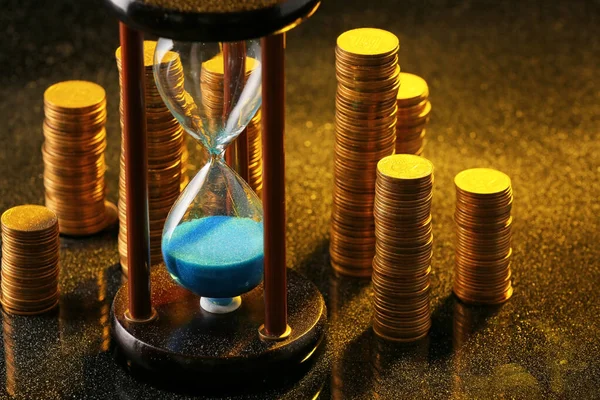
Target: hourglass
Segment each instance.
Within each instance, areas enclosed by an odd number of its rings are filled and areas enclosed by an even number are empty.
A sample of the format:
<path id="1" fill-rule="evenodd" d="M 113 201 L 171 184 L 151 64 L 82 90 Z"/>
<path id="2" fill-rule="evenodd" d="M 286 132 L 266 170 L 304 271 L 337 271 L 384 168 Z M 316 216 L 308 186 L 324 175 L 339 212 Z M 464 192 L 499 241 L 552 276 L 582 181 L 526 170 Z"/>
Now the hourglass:
<path id="1" fill-rule="evenodd" d="M 159 92 L 170 110 L 190 135 L 205 147 L 209 155 L 209 160 L 188 185 L 173 207 L 165 223 L 162 242 L 163 257 L 171 277 L 180 285 L 202 297 L 200 303 L 204 310 L 214 313 L 225 313 L 235 311 L 241 304 L 240 295 L 254 289 L 263 279 L 263 215 L 261 202 L 246 182 L 225 163 L 224 154 L 226 148 L 243 130 L 259 108 L 261 100 L 261 83 L 260 40 L 226 43 L 175 42 L 170 39 L 160 39 L 156 47 L 154 71 Z M 183 72 L 183 84 L 180 76 Z"/>
<path id="2" fill-rule="evenodd" d="M 323 298 L 314 284 L 292 270 L 286 270 L 285 245 L 285 202 L 283 136 L 284 124 L 284 33 L 311 15 L 320 5 L 319 0 L 204 1 L 146 0 L 106 0 L 122 21 L 121 28 L 125 171 L 127 176 L 127 217 L 129 280 L 116 294 L 112 308 L 112 331 L 116 344 L 130 365 L 163 378 L 195 383 L 220 382 L 227 386 L 250 379 L 260 382 L 270 379 L 284 382 L 298 366 L 307 366 L 323 343 L 326 321 L 326 310 Z M 142 40 L 141 30 L 161 37 L 157 45 L 154 71 L 158 89 L 167 106 L 189 134 L 208 150 L 211 158 L 188 185 L 174 205 L 164 226 L 162 246 L 165 265 L 149 271 L 146 180 L 146 158 Z M 222 153 L 242 131 L 260 106 L 262 111 L 263 197 L 262 203 L 244 180 L 225 164 Z"/>

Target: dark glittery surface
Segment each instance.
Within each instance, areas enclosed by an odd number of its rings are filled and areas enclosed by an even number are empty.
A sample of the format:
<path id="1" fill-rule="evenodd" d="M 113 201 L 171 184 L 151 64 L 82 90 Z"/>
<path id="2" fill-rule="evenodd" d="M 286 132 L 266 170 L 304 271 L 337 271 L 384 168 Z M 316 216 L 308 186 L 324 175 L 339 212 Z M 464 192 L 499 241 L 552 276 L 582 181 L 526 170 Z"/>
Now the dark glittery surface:
<path id="1" fill-rule="evenodd" d="M 288 264 L 311 278 L 326 297 L 330 319 L 327 351 L 307 377 L 283 392 L 249 397 L 310 399 L 319 374 L 327 375 L 321 398 L 354 399 L 388 399 L 419 398 L 526 398 L 587 399 L 600 397 L 600 338 L 598 290 L 600 279 L 599 185 L 600 165 L 600 3 L 596 1 L 382 1 L 374 2 L 327 0 L 314 17 L 289 34 L 287 58 L 287 149 Z M 403 70 L 421 75 L 429 82 L 433 107 L 425 155 L 436 165 L 433 210 L 435 243 L 432 287 L 433 329 L 428 339 L 412 347 L 389 346 L 374 339 L 369 327 L 371 290 L 368 281 L 334 278 L 329 269 L 327 250 L 331 196 L 335 78 L 333 49 L 338 33 L 360 26 L 382 27 L 400 35 L 400 62 Z M 42 95 L 45 88 L 60 80 L 89 79 L 106 87 L 108 98 L 108 199 L 116 202 L 119 148 L 117 71 L 113 56 L 118 40 L 117 22 L 97 2 L 54 1 L 39 9 L 17 0 L 4 0 L 0 17 L 0 109 L 2 146 L 0 152 L 0 211 L 22 203 L 43 203 L 41 145 Z M 108 233 L 88 239 L 62 239 L 61 310 L 43 317 L 2 317 L 4 344 L 0 350 L 0 398 L 14 392 L 16 398 L 149 399 L 185 398 L 134 380 L 115 363 L 108 350 L 107 309 L 119 283 L 116 235 Z M 454 188 L 451 180 L 458 171 L 476 166 L 493 167 L 511 175 L 514 191 L 513 272 L 515 293 L 508 303 L 496 310 L 463 307 L 451 294 Z"/>
<path id="2" fill-rule="evenodd" d="M 142 3 L 154 6 L 160 7 L 166 10 L 174 10 L 184 12 L 221 13 L 226 12 L 233 12 L 248 11 L 271 7 L 280 3 L 284 2 L 284 0 L 141 0 Z"/>

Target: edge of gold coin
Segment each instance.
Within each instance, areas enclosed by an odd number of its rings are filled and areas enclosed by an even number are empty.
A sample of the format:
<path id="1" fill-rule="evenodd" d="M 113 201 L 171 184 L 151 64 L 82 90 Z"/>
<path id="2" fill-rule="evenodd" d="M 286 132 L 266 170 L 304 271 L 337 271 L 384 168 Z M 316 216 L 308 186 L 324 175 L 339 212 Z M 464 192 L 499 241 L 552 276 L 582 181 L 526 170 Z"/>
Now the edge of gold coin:
<path id="1" fill-rule="evenodd" d="M 224 75 L 224 66 L 223 53 L 219 53 L 219 54 L 209 60 L 206 61 L 202 64 L 203 72 L 218 75 Z M 246 56 L 245 65 L 245 73 L 249 74 L 255 70 L 260 64 L 260 61 L 250 56 Z M 222 85 L 222 79 L 223 78 L 219 79 L 219 84 Z"/>
<path id="2" fill-rule="evenodd" d="M 1 217 L 2 226 L 13 231 L 28 232 L 46 231 L 54 226 L 58 221 L 57 215 L 52 211 L 46 207 L 39 205 L 20 205 L 12 208 L 4 212 Z"/>
<path id="3" fill-rule="evenodd" d="M 411 180 L 424 178 L 433 174 L 433 164 L 428 160 L 422 157 L 410 154 L 396 154 L 382 158 L 377 164 L 377 168 L 382 174 L 391 178 Z"/>
<path id="4" fill-rule="evenodd" d="M 509 176 L 497 170 L 489 168 L 473 168 L 462 171 L 456 175 L 454 180 L 455 184 L 460 190 L 471 193 L 485 195 L 506 192 L 511 186 L 511 181 Z"/>
<path id="5" fill-rule="evenodd" d="M 385 55 L 391 53 L 399 47 L 399 40 L 397 36 L 390 32 L 384 30 L 373 28 L 360 28 L 343 32 L 337 39 L 337 46 L 345 52 L 357 55 L 372 56 Z"/>
<path id="6" fill-rule="evenodd" d="M 416 75 L 404 72 L 400 72 L 400 88 L 397 95 L 397 99 L 401 102 L 410 102 L 419 100 L 420 102 L 427 98 L 429 94 L 429 89 L 426 81 L 422 78 Z"/>
<path id="7" fill-rule="evenodd" d="M 152 67 L 155 63 L 154 58 L 157 42 L 150 40 L 146 40 L 143 42 L 144 56 L 144 67 Z M 178 53 L 171 51 L 166 51 L 160 64 L 168 64 L 179 59 Z M 121 61 L 121 47 L 118 47 L 115 52 L 115 56 L 119 64 Z"/>
<path id="8" fill-rule="evenodd" d="M 99 105 L 106 99 L 106 93 L 102 86 L 92 82 L 76 80 L 58 82 L 50 87 L 44 92 L 44 102 L 50 104 L 56 108 L 65 109 L 85 109 Z"/>

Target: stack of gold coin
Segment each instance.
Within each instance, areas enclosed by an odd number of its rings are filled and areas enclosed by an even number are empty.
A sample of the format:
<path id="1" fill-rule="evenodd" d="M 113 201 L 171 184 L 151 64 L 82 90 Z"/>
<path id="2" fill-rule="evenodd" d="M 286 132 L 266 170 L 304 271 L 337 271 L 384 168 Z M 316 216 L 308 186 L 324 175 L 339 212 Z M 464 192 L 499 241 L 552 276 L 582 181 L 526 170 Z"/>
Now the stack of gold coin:
<path id="1" fill-rule="evenodd" d="M 431 208 L 433 181 L 433 166 L 431 162 L 417 155 L 399 154 L 384 158 L 378 164 L 374 210 L 376 242 L 376 254 L 373 261 L 373 272 L 372 277 L 374 297 L 374 310 L 373 329 L 378 336 L 392 341 L 411 341 L 419 339 L 426 335 L 431 325 L 429 298 L 431 263 L 433 238 L 430 212 Z"/>
<path id="2" fill-rule="evenodd" d="M 511 227 L 512 223 L 511 210 L 513 200 L 511 182 L 507 175 L 497 170 L 485 168 L 473 168 L 461 172 L 455 177 L 456 195 L 456 209 L 455 213 L 456 233 L 454 292 L 465 303 L 498 304 L 508 300 L 512 294 L 510 263 L 512 254 L 511 243 Z"/>
<path id="3" fill-rule="evenodd" d="M 397 96 L 398 114 L 396 129 L 396 145 L 395 152 L 399 154 L 411 154 L 422 155 L 425 145 L 425 140 L 426 128 L 431 111 L 431 104 L 428 99 L 429 93 L 429 89 L 425 80 L 418 76 L 411 74 L 402 72 L 400 75 L 400 89 Z"/>
<path id="4" fill-rule="evenodd" d="M 261 113 L 259 109 L 258 111 L 247 127 L 248 152 L 249 156 L 249 162 L 248 173 L 249 179 L 248 183 L 258 196 L 262 197 L 262 147 L 261 124 Z"/>
<path id="5" fill-rule="evenodd" d="M 201 75 L 202 114 L 205 119 L 204 122 L 208 125 L 203 128 L 212 133 L 216 130 L 222 130 L 227 121 L 224 117 L 224 63 L 223 54 L 221 53 L 202 64 Z M 254 70 L 259 66 L 259 62 L 255 59 L 251 57 L 246 57 L 245 64 L 245 79 L 248 79 Z"/>
<path id="6" fill-rule="evenodd" d="M 60 222 L 60 233 L 71 235 L 88 235 L 97 233 L 116 221 L 116 207 L 105 201 L 105 187 L 104 174 L 106 169 L 104 155 L 106 147 L 106 95 L 104 89 L 95 83 L 83 81 L 64 81 L 51 86 L 44 92 L 44 107 L 45 117 L 43 128 L 45 140 L 42 150 L 44 169 L 45 205 L 56 213 Z"/>
<path id="7" fill-rule="evenodd" d="M 344 275 L 367 277 L 371 274 L 375 245 L 373 210 L 377 161 L 394 153 L 396 117 L 397 108 L 396 101 L 399 84 L 399 72 L 398 59 L 399 39 L 392 33 L 378 29 L 364 28 L 347 31 L 338 37 L 336 51 L 336 74 L 338 82 L 336 101 L 336 110 L 333 205 L 331 221 L 330 250 L 331 263 L 336 272 Z"/>
<path id="8" fill-rule="evenodd" d="M 203 104 L 203 112 L 207 126 L 206 128 L 209 132 L 222 129 L 226 121 L 223 117 L 224 113 L 224 88 L 223 84 L 224 76 L 224 64 L 223 55 L 219 54 L 206 62 L 202 64 L 201 77 L 201 84 Z M 260 196 L 262 191 L 262 154 L 261 131 L 261 115 L 259 109 L 255 116 L 249 123 L 247 127 L 248 152 L 249 168 L 249 183 L 253 190 Z M 259 62 L 255 59 L 251 57 L 246 57 L 245 66 L 245 79 L 248 79 L 254 70 L 259 66 Z"/>
<path id="9" fill-rule="evenodd" d="M 184 134 L 184 130 L 168 109 L 162 99 L 154 80 L 153 72 L 156 41 L 144 41 L 144 48 L 146 120 L 147 124 L 148 156 L 148 180 L 151 266 L 162 262 L 161 244 L 162 232 L 165 220 L 170 210 L 181 191 L 182 154 Z M 127 256 L 126 192 L 126 185 L 124 152 L 122 148 L 121 157 L 119 195 L 119 216 L 120 220 L 119 241 L 119 249 L 121 264 L 124 274 L 128 271 Z M 183 99 L 183 90 L 184 79 L 182 65 L 178 55 L 170 51 L 163 59 L 159 67 L 169 70 L 160 76 L 168 76 L 169 91 Z M 117 67 L 121 70 L 121 47 L 116 50 Z M 123 105 L 121 100 L 121 126 L 123 130 Z"/>
<path id="10" fill-rule="evenodd" d="M 32 315 L 45 312 L 55 307 L 59 299 L 58 286 L 60 241 L 59 240 L 59 221 L 56 214 L 45 206 L 31 205 L 24 205 L 11 208 L 3 213 L 1 219 L 2 241 L 2 267 L 1 274 L 2 304 L 5 311 L 13 314 Z"/>

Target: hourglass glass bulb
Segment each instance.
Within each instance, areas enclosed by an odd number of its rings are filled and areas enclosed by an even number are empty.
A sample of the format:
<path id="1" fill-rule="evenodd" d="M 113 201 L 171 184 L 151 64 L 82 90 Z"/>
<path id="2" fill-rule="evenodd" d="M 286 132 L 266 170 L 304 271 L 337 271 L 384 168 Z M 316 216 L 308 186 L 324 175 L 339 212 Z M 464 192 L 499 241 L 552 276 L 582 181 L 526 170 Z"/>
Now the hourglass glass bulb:
<path id="1" fill-rule="evenodd" d="M 160 39 L 157 46 L 154 72 L 160 94 L 171 111 L 189 133 L 208 150 L 211 158 L 192 180 L 171 209 L 163 230 L 162 251 L 168 271 L 177 283 L 202 297 L 200 304 L 205 311 L 221 313 L 234 311 L 240 304 L 240 295 L 253 289 L 261 282 L 263 273 L 263 216 L 261 202 L 246 182 L 225 164 L 223 154 L 226 146 L 239 135 L 257 111 L 261 100 L 261 70 L 259 41 L 233 44 L 203 43 L 178 43 L 165 39 Z M 221 48 L 238 50 L 221 52 Z"/>
<path id="2" fill-rule="evenodd" d="M 243 130 L 260 107 L 261 97 L 261 79 L 260 42 L 256 40 L 222 44 L 218 43 L 182 42 L 175 42 L 169 39 L 159 39 L 156 49 L 154 73 L 157 86 L 162 97 L 169 109 L 190 135 L 201 142 L 210 154 L 220 154 Z M 245 52 L 228 52 L 227 59 L 223 57 L 223 47 L 241 45 Z M 183 71 L 183 79 L 177 75 Z M 223 79 L 228 76 L 235 79 Z M 236 68 L 244 68 L 238 72 Z"/>

